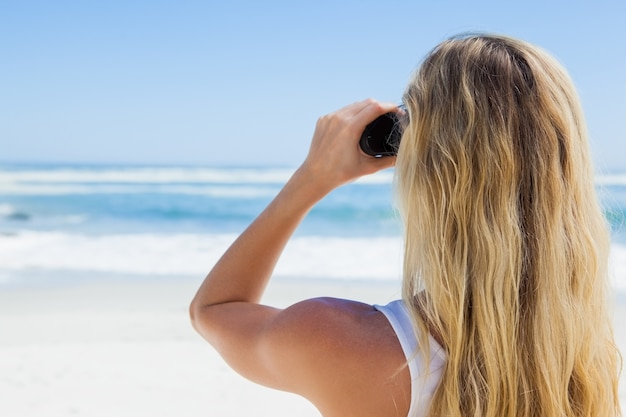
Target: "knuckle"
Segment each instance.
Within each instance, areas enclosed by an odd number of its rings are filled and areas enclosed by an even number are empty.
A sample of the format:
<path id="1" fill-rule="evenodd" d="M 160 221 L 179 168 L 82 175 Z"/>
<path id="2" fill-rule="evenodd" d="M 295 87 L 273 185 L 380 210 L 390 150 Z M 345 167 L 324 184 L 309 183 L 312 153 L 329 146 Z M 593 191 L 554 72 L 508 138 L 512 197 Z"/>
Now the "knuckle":
<path id="1" fill-rule="evenodd" d="M 331 115 L 327 114 L 326 115 L 320 116 L 317 121 L 317 126 L 322 125 L 327 123 L 331 117 Z"/>
<path id="2" fill-rule="evenodd" d="M 384 109 L 383 104 L 377 101 L 373 101 L 371 104 L 372 107 L 378 112 L 382 112 Z"/>
<path id="3" fill-rule="evenodd" d="M 366 101 L 367 105 L 372 107 L 376 110 L 382 110 L 383 107 L 381 102 L 373 98 L 367 98 Z"/>

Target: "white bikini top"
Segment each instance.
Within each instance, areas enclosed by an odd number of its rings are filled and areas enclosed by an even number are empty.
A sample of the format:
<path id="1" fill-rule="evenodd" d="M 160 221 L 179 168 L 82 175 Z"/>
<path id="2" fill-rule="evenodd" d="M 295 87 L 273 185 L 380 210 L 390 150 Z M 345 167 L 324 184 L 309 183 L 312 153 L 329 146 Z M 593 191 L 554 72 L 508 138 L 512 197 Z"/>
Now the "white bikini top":
<path id="1" fill-rule="evenodd" d="M 425 416 L 433 394 L 439 383 L 446 360 L 445 351 L 433 337 L 429 335 L 430 358 L 429 369 L 426 369 L 426 360 L 422 351 L 418 350 L 419 342 L 411 321 L 411 316 L 403 300 L 396 300 L 384 306 L 374 305 L 375 309 L 383 313 L 391 325 L 397 336 L 409 366 L 411 381 L 411 401 L 408 414 L 409 417 L 420 417 Z"/>

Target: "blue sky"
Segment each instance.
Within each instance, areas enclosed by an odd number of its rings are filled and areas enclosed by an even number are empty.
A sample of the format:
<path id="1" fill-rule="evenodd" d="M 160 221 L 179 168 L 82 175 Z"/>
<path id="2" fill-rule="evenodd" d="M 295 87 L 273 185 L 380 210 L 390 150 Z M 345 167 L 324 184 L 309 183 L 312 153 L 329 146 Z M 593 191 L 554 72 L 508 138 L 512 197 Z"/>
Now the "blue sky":
<path id="1" fill-rule="evenodd" d="M 441 40 L 463 31 L 501 32 L 540 45 L 557 57 L 571 73 L 585 108 L 595 163 L 598 170 L 626 170 L 626 2 L 622 0 L 577 2 L 536 0 L 511 3 L 500 1 L 283 1 L 5 1 L 0 2 L 0 162 L 76 162 L 229 165 L 296 165 L 304 158 L 317 117 L 349 103 L 368 97 L 398 102 L 408 79 L 426 53 Z"/>

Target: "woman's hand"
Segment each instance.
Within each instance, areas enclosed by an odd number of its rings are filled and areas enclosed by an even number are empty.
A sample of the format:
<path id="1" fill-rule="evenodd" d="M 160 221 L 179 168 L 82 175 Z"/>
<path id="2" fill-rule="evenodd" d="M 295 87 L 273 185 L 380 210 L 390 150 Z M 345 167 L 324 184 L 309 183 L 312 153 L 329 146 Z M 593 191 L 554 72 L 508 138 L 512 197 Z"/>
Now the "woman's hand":
<path id="1" fill-rule="evenodd" d="M 327 192 L 343 184 L 354 180 L 364 175 L 370 174 L 394 165 L 396 158 L 393 156 L 378 158 L 367 155 L 360 149 L 359 142 L 360 137 L 366 126 L 380 115 L 397 110 L 397 105 L 390 103 L 383 103 L 372 99 L 368 99 L 363 101 L 354 103 L 320 118 L 317 123 L 308 155 L 299 170 L 306 175 L 310 175 L 310 179 L 323 186 Z"/>

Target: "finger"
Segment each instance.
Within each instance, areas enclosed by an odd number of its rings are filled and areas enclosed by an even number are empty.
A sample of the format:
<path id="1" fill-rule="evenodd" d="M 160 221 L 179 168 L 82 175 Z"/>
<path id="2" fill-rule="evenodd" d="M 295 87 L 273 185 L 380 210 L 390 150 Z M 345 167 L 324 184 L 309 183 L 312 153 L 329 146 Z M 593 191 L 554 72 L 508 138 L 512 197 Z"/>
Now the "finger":
<path id="1" fill-rule="evenodd" d="M 372 98 L 369 98 L 361 101 L 355 102 L 340 109 L 335 113 L 342 114 L 348 116 L 354 116 L 358 114 L 362 111 L 371 106 L 376 106 L 380 105 L 386 109 L 389 109 L 384 112 L 393 111 L 397 109 L 397 105 L 392 103 L 386 102 L 381 102 Z"/>
<path id="2" fill-rule="evenodd" d="M 372 99 L 368 99 L 360 103 L 365 103 L 365 105 L 360 107 L 358 111 L 354 115 L 355 123 L 360 124 L 361 122 L 365 126 L 381 115 L 398 110 L 397 104 L 388 102 L 380 102 Z"/>

